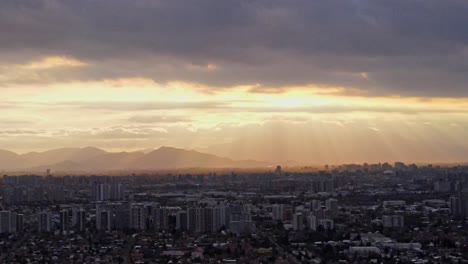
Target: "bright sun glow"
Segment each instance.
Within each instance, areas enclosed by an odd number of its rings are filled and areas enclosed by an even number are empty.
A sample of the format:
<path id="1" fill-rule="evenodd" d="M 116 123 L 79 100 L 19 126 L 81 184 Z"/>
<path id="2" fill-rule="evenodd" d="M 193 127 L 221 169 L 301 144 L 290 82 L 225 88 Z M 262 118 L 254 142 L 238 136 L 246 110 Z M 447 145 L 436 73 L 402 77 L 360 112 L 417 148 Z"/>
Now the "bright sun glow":
<path id="1" fill-rule="evenodd" d="M 177 80 L 159 83 L 148 78 L 136 77 L 81 81 L 60 82 L 53 79 L 42 84 L 40 89 L 26 82 L 11 81 L 20 78 L 36 81 L 52 71 L 74 68 L 86 68 L 94 66 L 78 59 L 61 56 L 48 56 L 41 59 L 10 67 L 4 67 L 0 79 L 11 83 L 4 90 L 2 113 L 4 117 L 0 125 L 4 132 L 0 136 L 0 143 L 20 151 L 49 148 L 46 142 L 59 146 L 94 145 L 113 150 L 126 150 L 143 148 L 148 145 L 154 146 L 167 145 L 184 147 L 203 148 L 218 144 L 227 144 L 220 153 L 226 156 L 239 152 L 247 157 L 256 158 L 265 154 L 260 149 L 268 149 L 271 144 L 282 146 L 284 154 L 299 159 L 310 154 L 315 150 L 325 153 L 320 159 L 346 159 L 356 147 L 348 142 L 354 142 L 360 146 L 366 146 L 368 140 L 378 141 L 386 145 L 388 155 L 407 151 L 401 149 L 400 144 L 412 145 L 408 141 L 414 137 L 425 142 L 436 142 L 442 137 L 451 142 L 457 142 L 463 138 L 467 123 L 468 102 L 462 99 L 436 98 L 425 100 L 415 97 L 371 97 L 356 88 L 311 85 L 271 88 L 256 84 L 247 84 L 228 87 L 219 87 Z M 209 64 L 208 66 L 191 66 L 190 71 L 210 72 L 223 69 Z M 293 152 L 305 144 L 306 148 L 303 152 Z M 21 146 L 14 145 L 18 140 L 27 142 Z M 370 149 L 366 155 L 378 157 Z M 362 78 L 371 78 L 366 74 L 361 74 Z M 432 151 L 441 151 L 434 147 Z"/>

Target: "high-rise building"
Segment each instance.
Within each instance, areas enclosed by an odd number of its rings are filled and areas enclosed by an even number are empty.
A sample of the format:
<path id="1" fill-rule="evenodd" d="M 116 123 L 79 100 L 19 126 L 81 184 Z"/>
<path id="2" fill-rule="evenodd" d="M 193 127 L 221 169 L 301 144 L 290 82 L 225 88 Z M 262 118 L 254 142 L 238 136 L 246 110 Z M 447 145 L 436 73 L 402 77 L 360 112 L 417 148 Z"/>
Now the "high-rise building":
<path id="1" fill-rule="evenodd" d="M 17 231 L 17 222 L 18 218 L 17 217 L 17 213 L 13 212 L 11 212 L 10 215 L 10 233 L 16 233 Z"/>
<path id="2" fill-rule="evenodd" d="M 146 229 L 149 231 L 155 231 L 156 229 L 156 219 L 157 217 L 155 211 L 157 207 L 158 209 L 158 203 L 148 202 L 142 204 L 145 209 L 146 219 Z"/>
<path id="3" fill-rule="evenodd" d="M 188 230 L 188 215 L 187 211 L 181 210 L 176 213 L 176 229 L 179 230 L 185 231 Z"/>
<path id="4" fill-rule="evenodd" d="M 156 226 L 156 230 L 169 230 L 169 209 L 165 207 L 159 207 L 154 209 L 155 221 Z"/>
<path id="5" fill-rule="evenodd" d="M 457 195 L 451 197 L 450 200 L 450 207 L 452 216 L 456 218 L 464 218 L 468 217 L 468 189 L 463 189 L 458 192 Z"/>
<path id="6" fill-rule="evenodd" d="M 139 230 L 143 231 L 147 229 L 147 214 L 145 206 L 142 204 L 132 204 L 130 210 L 130 228 L 132 229 Z"/>
<path id="7" fill-rule="evenodd" d="M 226 207 L 224 206 L 219 205 L 213 208 L 213 224 L 212 231 L 214 232 L 219 231 L 222 227 L 226 227 L 227 226 L 226 215 Z"/>
<path id="8" fill-rule="evenodd" d="M 212 207 L 209 207 L 205 208 L 205 232 L 213 232 L 217 231 L 214 227 L 214 211 Z"/>
<path id="9" fill-rule="evenodd" d="M 196 225 L 197 219 L 197 208 L 193 207 L 189 207 L 187 211 L 187 229 L 188 231 L 193 233 L 196 232 L 197 224 Z"/>
<path id="10" fill-rule="evenodd" d="M 18 178 L 20 178 L 16 176 L 12 176 L 4 175 L 3 177 L 3 181 L 5 185 L 14 185 L 18 184 Z"/>
<path id="11" fill-rule="evenodd" d="M 66 200 L 66 190 L 62 187 L 64 186 L 49 186 L 47 189 L 47 196 L 49 200 L 49 201 L 58 202 L 62 202 Z"/>
<path id="12" fill-rule="evenodd" d="M 282 204 L 276 204 L 272 205 L 272 218 L 273 220 L 282 221 L 284 218 L 284 205 Z"/>
<path id="13" fill-rule="evenodd" d="M 12 186 L 6 186 L 4 189 L 3 201 L 7 204 L 19 204 L 24 202 L 27 201 L 27 191 L 24 187 Z"/>
<path id="14" fill-rule="evenodd" d="M 22 214 L 17 214 L 16 217 L 16 231 L 20 233 L 22 233 L 24 229 L 24 215 Z"/>
<path id="15" fill-rule="evenodd" d="M 338 200 L 331 198 L 326 200 L 326 207 L 329 211 L 330 213 L 330 217 L 331 219 L 335 219 L 338 215 Z"/>
<path id="16" fill-rule="evenodd" d="M 71 224 L 71 219 L 72 217 L 71 210 L 67 209 L 62 209 L 60 212 L 60 230 L 62 234 L 67 234 L 70 232 Z"/>
<path id="17" fill-rule="evenodd" d="M 247 206 L 239 205 L 217 205 L 206 205 L 198 207 L 190 207 L 185 211 L 180 210 L 176 214 L 176 228 L 180 230 L 186 230 L 192 233 L 206 233 L 217 232 L 223 227 L 232 231 L 233 229 L 237 232 L 242 233 L 246 230 L 252 230 L 253 223 L 251 219 L 250 211 Z"/>
<path id="18" fill-rule="evenodd" d="M 73 211 L 74 215 L 73 217 L 73 221 L 72 225 L 73 225 L 76 231 L 80 232 L 84 232 L 86 229 L 86 212 L 83 208 L 79 208 Z"/>
<path id="19" fill-rule="evenodd" d="M 27 201 L 32 202 L 38 202 L 43 201 L 45 200 L 44 189 L 43 187 L 34 187 L 32 188 L 28 188 L 27 191 Z"/>
<path id="20" fill-rule="evenodd" d="M 121 183 L 115 182 L 110 185 L 110 192 L 109 199 L 115 201 L 123 201 L 125 197 L 125 186 Z"/>
<path id="21" fill-rule="evenodd" d="M 229 223 L 228 227 L 230 231 L 234 233 L 239 235 L 243 235 L 251 233 L 255 228 L 255 226 L 252 221 L 249 207 L 245 205 L 235 204 L 229 206 L 229 217 L 228 219 Z"/>
<path id="22" fill-rule="evenodd" d="M 335 187 L 335 183 L 334 179 L 316 179 L 311 182 L 311 191 L 316 193 L 321 192 L 329 192 L 333 191 Z"/>
<path id="23" fill-rule="evenodd" d="M 207 231 L 205 230 L 206 224 L 206 220 L 205 218 L 206 216 L 204 207 L 200 207 L 202 208 L 196 208 L 196 215 L 195 232 L 200 233 L 204 233 Z"/>
<path id="24" fill-rule="evenodd" d="M 301 212 L 297 212 L 293 214 L 293 229 L 297 231 L 303 230 L 304 228 L 304 220 L 303 213 Z"/>
<path id="25" fill-rule="evenodd" d="M 110 200 L 110 186 L 109 184 L 94 182 L 93 185 L 92 194 L 94 202 L 95 201 L 106 201 Z"/>
<path id="26" fill-rule="evenodd" d="M 464 217 L 464 212 L 462 206 L 462 200 L 460 196 L 451 196 L 450 199 L 450 207 L 451 213 L 454 218 L 460 218 Z"/>
<path id="27" fill-rule="evenodd" d="M 125 230 L 129 228 L 130 220 L 130 208 L 128 203 L 114 203 L 112 208 L 114 213 L 113 226 L 116 230 Z"/>
<path id="28" fill-rule="evenodd" d="M 11 214 L 13 214 L 9 211 L 0 211 L 0 233 L 10 233 L 12 232 L 11 219 Z M 16 231 L 16 226 L 15 229 Z M 15 216 L 16 218 L 16 215 Z"/>
<path id="29" fill-rule="evenodd" d="M 0 214 L 0 233 L 9 233 L 10 231 L 10 211 L 1 211 Z"/>
<path id="30" fill-rule="evenodd" d="M 439 192 L 444 192 L 448 193 L 448 192 L 452 191 L 452 182 L 445 180 L 438 180 L 434 182 L 434 191 Z"/>
<path id="31" fill-rule="evenodd" d="M 104 205 L 100 204 L 98 204 L 96 210 L 96 226 L 97 230 L 104 231 L 111 231 L 112 229 L 112 218 L 113 212 L 112 214 L 112 209 Z"/>
<path id="32" fill-rule="evenodd" d="M 309 228 L 314 231 L 316 231 L 319 225 L 318 221 L 319 221 L 315 215 L 311 214 L 309 216 L 309 221 L 308 219 L 309 224 Z"/>
<path id="33" fill-rule="evenodd" d="M 38 232 L 49 232 L 53 231 L 53 228 L 52 217 L 51 213 L 47 211 L 43 211 L 38 214 Z"/>
<path id="34" fill-rule="evenodd" d="M 319 220 L 323 219 L 327 219 L 330 218 L 330 211 L 325 207 L 321 207 L 312 212 L 315 217 Z"/>

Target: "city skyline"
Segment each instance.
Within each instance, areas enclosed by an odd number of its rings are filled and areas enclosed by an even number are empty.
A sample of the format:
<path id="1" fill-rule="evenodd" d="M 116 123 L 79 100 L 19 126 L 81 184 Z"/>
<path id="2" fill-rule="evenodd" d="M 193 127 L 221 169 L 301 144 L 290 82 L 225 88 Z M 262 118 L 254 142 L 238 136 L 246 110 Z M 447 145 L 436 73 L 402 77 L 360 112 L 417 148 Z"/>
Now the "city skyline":
<path id="1" fill-rule="evenodd" d="M 11 264 L 27 263 L 176 264 L 255 264 L 468 263 L 468 29 L 468 0 L 194 0 L 0 0 L 0 263 Z"/>

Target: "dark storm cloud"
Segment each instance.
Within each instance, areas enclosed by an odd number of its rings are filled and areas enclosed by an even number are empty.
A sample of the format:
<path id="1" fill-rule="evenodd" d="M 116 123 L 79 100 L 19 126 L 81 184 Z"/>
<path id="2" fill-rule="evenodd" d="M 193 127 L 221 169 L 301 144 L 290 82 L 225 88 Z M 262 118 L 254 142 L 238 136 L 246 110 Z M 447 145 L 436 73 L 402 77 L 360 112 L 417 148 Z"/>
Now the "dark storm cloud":
<path id="1" fill-rule="evenodd" d="M 460 0 L 437 1 L 433 0 L 351 0 L 347 1 L 337 0 L 318 1 L 300 0 L 282 1 L 278 0 L 230 1 L 208 0 L 195 1 L 105 0 L 27 0 L 23 1 L 3 0 L 0 4 L 0 54 L 6 63 L 51 54 L 69 55 L 90 62 L 90 66 L 74 70 L 61 78 L 82 80 L 121 77 L 148 77 L 157 81 L 184 80 L 220 86 L 254 83 L 272 87 L 310 83 L 356 87 L 377 94 L 383 93 L 426 96 L 468 96 L 468 29 L 468 2 Z M 213 71 L 203 70 L 209 63 L 218 67 Z M 361 72 L 369 73 L 365 79 Z"/>

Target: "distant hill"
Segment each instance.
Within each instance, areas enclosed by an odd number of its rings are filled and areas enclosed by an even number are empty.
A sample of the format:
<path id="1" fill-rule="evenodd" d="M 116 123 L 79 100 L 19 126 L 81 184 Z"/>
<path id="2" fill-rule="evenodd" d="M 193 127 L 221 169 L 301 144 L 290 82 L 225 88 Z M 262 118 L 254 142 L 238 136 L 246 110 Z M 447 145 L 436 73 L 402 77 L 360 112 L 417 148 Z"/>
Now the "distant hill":
<path id="1" fill-rule="evenodd" d="M 71 161 L 77 163 L 84 161 L 97 156 L 108 154 L 106 151 L 97 148 L 91 147 L 86 147 L 84 148 L 63 148 L 50 150 L 43 152 L 33 152 L 22 155 L 25 161 L 27 166 L 32 167 L 41 166 L 51 164 L 60 163 L 64 161 Z"/>
<path id="2" fill-rule="evenodd" d="M 20 155 L 6 150 L 0 150 L 0 170 L 7 170 L 11 171 L 18 170 L 44 171 L 48 169 L 55 171 L 102 171 L 125 170 L 154 170 L 171 169 L 194 168 L 248 168 L 269 166 L 268 163 L 249 160 L 234 160 L 196 151 L 169 147 L 163 147 L 146 153 L 141 151 L 129 152 L 109 152 L 93 147 L 87 147 L 85 148 L 67 148 L 55 149 L 42 152 L 32 152 Z"/>
<path id="3" fill-rule="evenodd" d="M 252 165 L 245 161 L 235 161 L 227 158 L 223 158 L 213 155 L 190 150 L 167 147 L 162 147 L 145 155 L 140 159 L 135 162 L 135 167 L 146 169 L 168 168 L 207 167 L 213 168 L 228 167 L 244 167 Z M 258 163 L 257 166 L 261 163 Z"/>
<path id="4" fill-rule="evenodd" d="M 0 150 L 0 168 L 4 170 L 9 170 L 17 168 L 23 166 L 25 162 L 23 158 L 19 155 L 10 151 L 4 150 Z"/>

